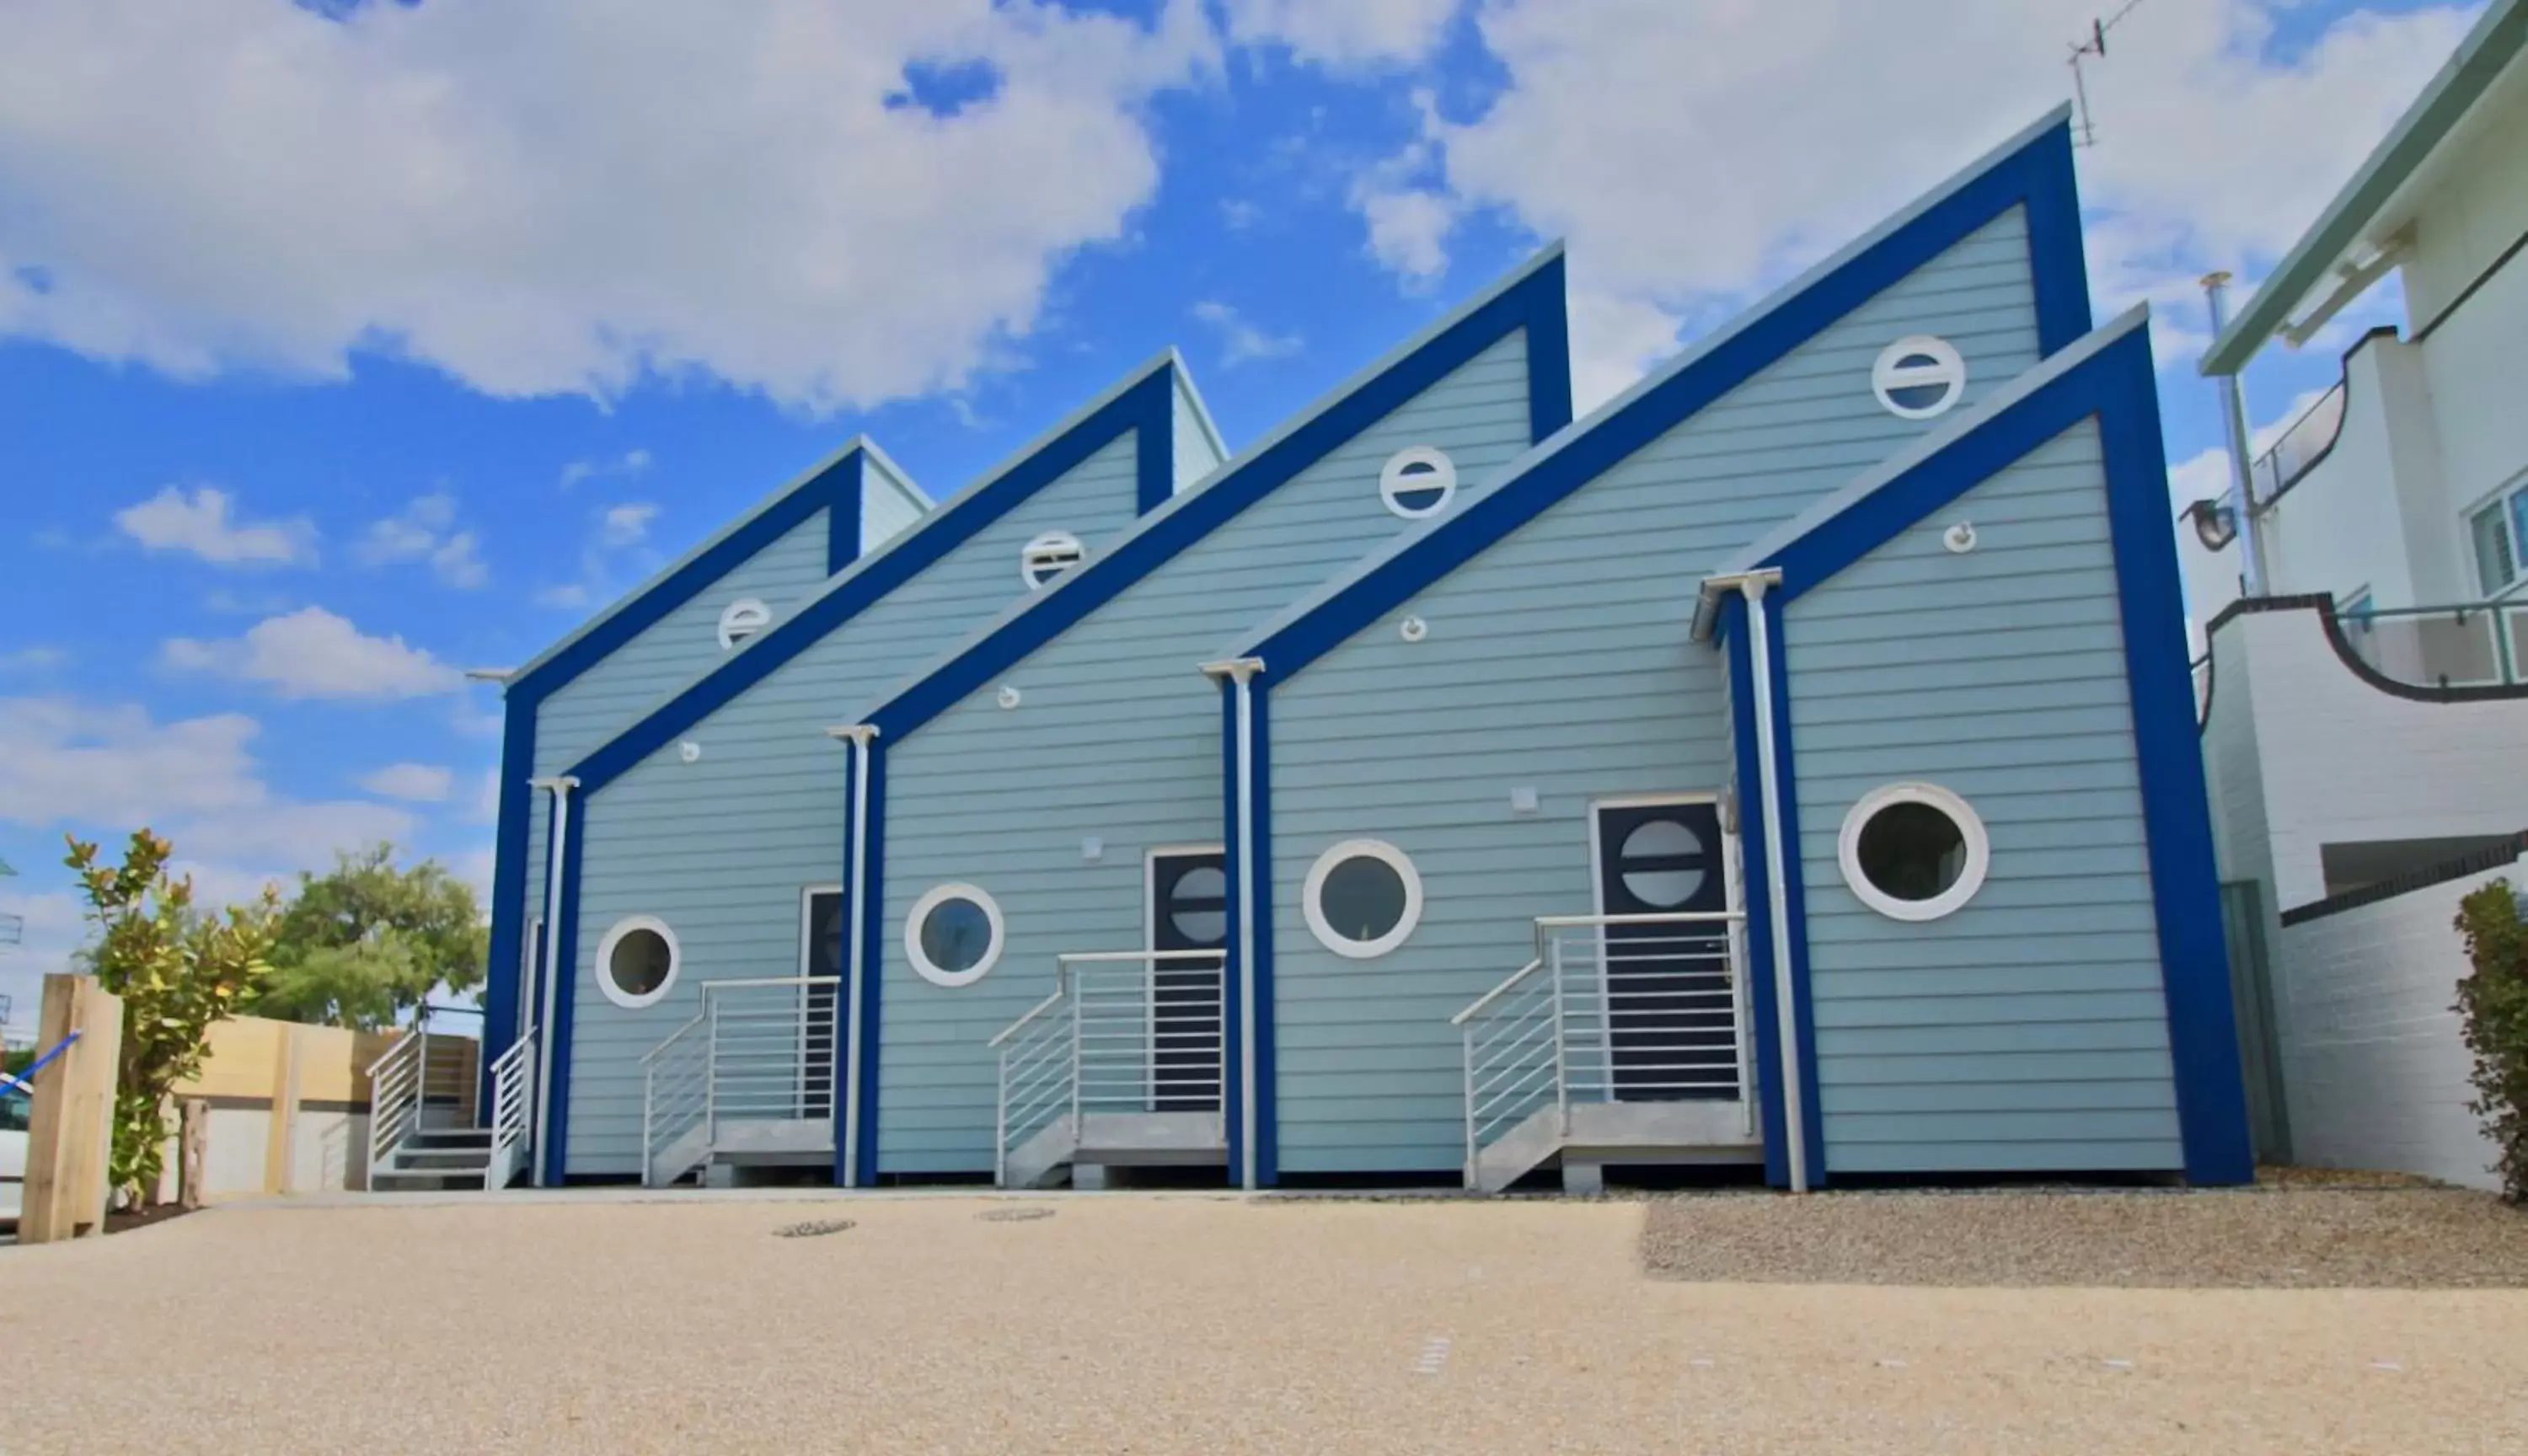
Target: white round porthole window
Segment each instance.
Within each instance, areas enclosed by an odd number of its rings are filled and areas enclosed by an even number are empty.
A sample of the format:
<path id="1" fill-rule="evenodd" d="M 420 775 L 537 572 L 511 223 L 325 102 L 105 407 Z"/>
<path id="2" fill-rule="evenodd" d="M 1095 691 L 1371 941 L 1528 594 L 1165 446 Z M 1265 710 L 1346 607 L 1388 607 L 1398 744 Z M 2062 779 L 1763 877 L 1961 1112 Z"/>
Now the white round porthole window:
<path id="1" fill-rule="evenodd" d="M 1076 536 L 1064 531 L 1049 531 L 1032 538 L 1022 549 L 1022 574 L 1025 585 L 1030 590 L 1037 590 L 1049 585 L 1083 559 L 1084 547 Z"/>
<path id="2" fill-rule="evenodd" d="M 596 965 L 600 989 L 612 1004 L 634 1011 L 651 1006 L 662 999 L 676 976 L 680 962 L 679 945 L 673 932 L 662 920 L 651 915 L 630 915 L 614 923 L 602 938 L 597 951 Z"/>
<path id="3" fill-rule="evenodd" d="M 1005 936 L 1001 910 L 988 894 L 971 884 L 953 883 L 935 886 L 917 901 L 905 922 L 905 951 L 916 972 L 934 985 L 952 989 L 974 984 L 990 971 L 1002 954 Z"/>
<path id="4" fill-rule="evenodd" d="M 1837 847 L 1841 873 L 1854 894 L 1872 910 L 1897 920 L 1925 921 L 1951 914 L 1970 901 L 1984 883 L 1991 853 L 1985 827 L 1968 802 L 1946 789 L 1923 783 L 1901 783 L 1875 789 L 1856 803 L 1843 821 Z"/>
<path id="5" fill-rule="evenodd" d="M 1373 840 L 1354 840 L 1338 844 L 1321 855 L 1309 871 L 1303 891 L 1303 911 L 1312 933 L 1328 950 L 1350 959 L 1373 959 L 1396 949 L 1411 935 L 1423 910 L 1423 889 L 1417 872 L 1409 858 L 1393 845 Z"/>
<path id="6" fill-rule="evenodd" d="M 1413 446 L 1399 451 L 1388 460 L 1380 474 L 1380 492 L 1387 508 L 1396 516 L 1410 520 L 1429 516 L 1443 509 L 1452 496 L 1458 479 L 1453 463 L 1444 451 L 1431 446 Z"/>
<path id="7" fill-rule="evenodd" d="M 772 617 L 768 606 L 760 599 L 742 598 L 731 603 L 722 611 L 717 624 L 717 639 L 722 650 L 732 650 L 769 624 Z"/>
<path id="8" fill-rule="evenodd" d="M 1944 414 L 1961 400 L 1968 379 L 1967 365 L 1958 350 L 1945 339 L 1929 336 L 1915 336 L 1899 339 L 1881 352 L 1872 368 L 1872 390 L 1881 405 L 1892 413 L 1909 420 L 1926 420 Z"/>

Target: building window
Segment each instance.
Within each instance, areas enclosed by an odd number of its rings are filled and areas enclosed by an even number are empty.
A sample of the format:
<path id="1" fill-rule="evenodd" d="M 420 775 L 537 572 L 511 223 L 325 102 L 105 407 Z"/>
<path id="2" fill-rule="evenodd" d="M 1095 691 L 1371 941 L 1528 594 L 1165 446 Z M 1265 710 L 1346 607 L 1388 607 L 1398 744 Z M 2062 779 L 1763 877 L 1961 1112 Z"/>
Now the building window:
<path id="1" fill-rule="evenodd" d="M 732 650 L 768 625 L 771 620 L 770 610 L 763 600 L 749 598 L 739 599 L 729 604 L 720 615 L 717 626 L 717 638 L 722 650 Z"/>
<path id="2" fill-rule="evenodd" d="M 1450 501 L 1458 479 L 1453 463 L 1446 453 L 1431 446 L 1413 446 L 1399 451 L 1388 460 L 1380 475 L 1380 493 L 1388 510 L 1403 519 L 1418 519 L 1437 513 Z"/>
<path id="3" fill-rule="evenodd" d="M 633 1011 L 648 1007 L 660 1001 L 672 985 L 680 965 L 680 949 L 672 930 L 660 919 L 648 915 L 631 915 L 617 921 L 602 939 L 597 952 L 598 982 L 602 991 L 613 1004 Z"/>
<path id="4" fill-rule="evenodd" d="M 1843 878 L 1858 898 L 1877 912 L 1900 920 L 1925 921 L 1951 914 L 1974 897 L 1983 882 L 1989 865 L 1989 841 L 1980 819 L 1963 799 L 1942 787 L 1921 783 L 1887 785 L 1865 796 L 1844 817 L 1837 854 Z"/>
<path id="5" fill-rule="evenodd" d="M 1373 840 L 1355 840 L 1338 844 L 1318 858 L 1307 876 L 1301 904 L 1311 932 L 1328 949 L 1350 960 L 1381 957 L 1400 946 L 1414 930 L 1423 909 L 1423 888 L 1411 859 L 1391 844 Z"/>
<path id="6" fill-rule="evenodd" d="M 1000 909 L 990 896 L 973 885 L 951 883 L 935 887 L 918 899 L 906 920 L 905 950 L 916 972 L 930 983 L 951 989 L 974 984 L 993 968 L 1004 949 L 1005 929 Z"/>
<path id="7" fill-rule="evenodd" d="M 1049 585 L 1082 560 L 1085 548 L 1074 535 L 1061 531 L 1049 531 L 1036 536 L 1026 545 L 1022 552 L 1022 574 L 1025 585 L 1030 590 L 1037 590 Z"/>
<path id="8" fill-rule="evenodd" d="M 1928 336 L 1915 336 L 1899 339 L 1881 352 L 1872 368 L 1872 390 L 1886 410 L 1908 420 L 1926 420 L 1944 414 L 1961 400 L 1968 377 L 1966 364 L 1958 350 L 1945 339 Z"/>
<path id="9" fill-rule="evenodd" d="M 842 894 L 839 887 L 810 889 L 804 893 L 802 938 L 801 974 L 813 978 L 838 977 L 845 969 L 845 929 L 842 913 Z"/>
<path id="10" fill-rule="evenodd" d="M 2528 537 L 2528 488 L 2522 488 L 2481 509 L 2470 518 L 2470 532 L 2481 591 L 2488 598 L 2508 591 L 2522 576 L 2519 543 Z"/>

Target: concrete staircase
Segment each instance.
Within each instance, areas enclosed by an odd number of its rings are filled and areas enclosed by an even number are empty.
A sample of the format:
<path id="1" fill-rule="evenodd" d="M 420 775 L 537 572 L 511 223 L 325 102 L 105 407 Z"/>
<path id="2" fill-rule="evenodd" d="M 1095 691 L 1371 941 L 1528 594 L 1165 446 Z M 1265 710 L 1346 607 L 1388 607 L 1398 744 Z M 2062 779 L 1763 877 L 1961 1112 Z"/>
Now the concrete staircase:
<path id="1" fill-rule="evenodd" d="M 372 1191 L 434 1191 L 489 1187 L 493 1161 L 492 1130 L 488 1128 L 438 1128 L 410 1132 L 390 1151 L 385 1161 L 371 1168 L 368 1185 Z"/>

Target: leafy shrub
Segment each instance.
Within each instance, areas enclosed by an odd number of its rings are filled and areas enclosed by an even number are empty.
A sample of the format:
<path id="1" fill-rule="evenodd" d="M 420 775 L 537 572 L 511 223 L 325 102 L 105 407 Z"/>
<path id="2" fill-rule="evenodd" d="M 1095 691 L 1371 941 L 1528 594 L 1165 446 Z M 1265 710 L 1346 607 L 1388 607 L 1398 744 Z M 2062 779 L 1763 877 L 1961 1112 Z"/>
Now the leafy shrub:
<path id="1" fill-rule="evenodd" d="M 2459 981 L 2456 1010 L 2461 1016 L 2464 1041 L 2475 1059 L 2470 1080 L 2478 1095 L 2470 1105 L 2501 1152 L 2497 1166 L 2508 1201 L 2528 1205 L 2528 927 L 2520 920 L 2516 893 L 2506 880 L 2497 880 L 2464 898 L 2454 925 L 2463 933 L 2474 971 Z"/>

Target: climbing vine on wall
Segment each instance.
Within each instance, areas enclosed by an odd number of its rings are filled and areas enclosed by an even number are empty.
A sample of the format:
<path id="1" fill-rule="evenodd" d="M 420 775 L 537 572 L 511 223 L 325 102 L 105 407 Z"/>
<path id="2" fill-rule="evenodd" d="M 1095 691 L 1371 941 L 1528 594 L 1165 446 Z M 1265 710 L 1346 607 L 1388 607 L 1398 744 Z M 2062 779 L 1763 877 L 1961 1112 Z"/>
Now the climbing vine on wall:
<path id="1" fill-rule="evenodd" d="M 2474 972 L 2458 982 L 2458 1011 L 2465 1042 L 2475 1061 L 2470 1078 L 2478 1096 L 2470 1105 L 2501 1152 L 2497 1168 L 2508 1201 L 2528 1205 L 2528 927 L 2520 919 L 2516 893 L 2506 880 L 2497 880 L 2463 899 L 2455 924 L 2465 938 Z"/>

